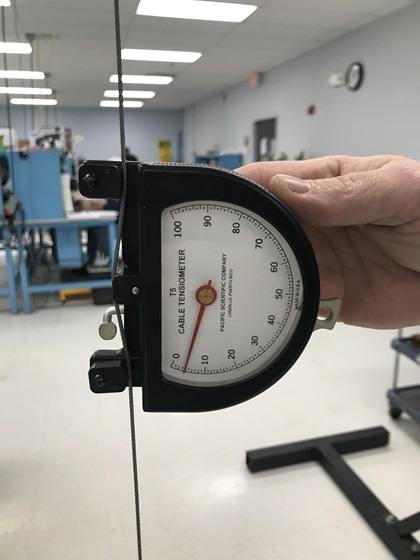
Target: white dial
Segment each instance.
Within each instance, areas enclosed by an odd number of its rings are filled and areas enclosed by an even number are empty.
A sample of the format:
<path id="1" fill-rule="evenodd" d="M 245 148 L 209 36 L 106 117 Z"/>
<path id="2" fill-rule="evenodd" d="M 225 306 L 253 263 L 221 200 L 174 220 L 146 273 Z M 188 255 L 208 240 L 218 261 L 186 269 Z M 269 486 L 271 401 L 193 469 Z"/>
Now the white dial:
<path id="1" fill-rule="evenodd" d="M 241 206 L 214 201 L 193 201 L 166 208 L 162 213 L 161 230 L 162 238 L 162 373 L 166 379 L 183 384 L 208 387 L 226 385 L 249 378 L 263 370 L 277 358 L 290 339 L 300 318 L 304 297 L 301 272 L 295 254 L 281 233 L 261 216 Z"/>

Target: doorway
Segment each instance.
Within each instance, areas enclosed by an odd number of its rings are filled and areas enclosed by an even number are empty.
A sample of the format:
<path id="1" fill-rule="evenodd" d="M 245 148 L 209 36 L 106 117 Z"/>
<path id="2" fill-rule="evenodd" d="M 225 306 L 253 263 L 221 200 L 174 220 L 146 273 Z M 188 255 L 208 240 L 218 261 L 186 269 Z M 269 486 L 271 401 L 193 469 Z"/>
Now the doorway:
<path id="1" fill-rule="evenodd" d="M 275 144 L 276 136 L 276 119 L 274 118 L 254 122 L 254 155 L 255 161 L 268 161 L 274 159 Z"/>

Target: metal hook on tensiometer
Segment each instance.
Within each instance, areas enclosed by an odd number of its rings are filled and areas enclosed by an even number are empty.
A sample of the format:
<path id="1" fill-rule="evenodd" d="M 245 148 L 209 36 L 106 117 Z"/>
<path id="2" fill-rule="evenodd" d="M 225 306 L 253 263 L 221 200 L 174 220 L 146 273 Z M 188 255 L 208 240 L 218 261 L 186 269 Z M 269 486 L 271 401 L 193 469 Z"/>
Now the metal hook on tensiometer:
<path id="1" fill-rule="evenodd" d="M 327 317 L 322 317 L 318 316 L 314 327 L 314 331 L 319 329 L 323 329 L 332 330 L 337 322 L 340 309 L 341 303 L 340 299 L 336 298 L 321 300 L 320 299 L 319 310 L 320 313 L 322 309 L 330 311 Z"/>

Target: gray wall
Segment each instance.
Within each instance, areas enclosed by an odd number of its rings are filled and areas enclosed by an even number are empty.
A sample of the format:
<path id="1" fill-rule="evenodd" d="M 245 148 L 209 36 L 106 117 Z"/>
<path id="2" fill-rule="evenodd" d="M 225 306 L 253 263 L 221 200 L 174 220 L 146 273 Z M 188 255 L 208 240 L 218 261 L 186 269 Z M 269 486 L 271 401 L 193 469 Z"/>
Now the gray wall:
<path id="1" fill-rule="evenodd" d="M 110 109 L 87 110 L 65 109 L 59 108 L 56 116 L 54 109 L 49 114 L 49 123 L 54 125 L 57 121 L 62 126 L 71 128 L 73 135 L 81 135 L 86 138 L 74 147 L 77 155 L 91 159 L 105 159 L 120 155 L 118 110 Z M 146 161 L 159 161 L 158 140 L 172 140 L 173 158 L 177 158 L 179 147 L 179 135 L 183 128 L 183 111 L 134 111 L 126 110 L 125 115 L 126 143 L 139 158 Z M 30 133 L 32 120 L 30 110 L 18 109 L 12 110 L 12 125 L 17 131 L 20 138 L 27 138 Z M 38 110 L 35 113 L 35 123 L 37 127 L 46 122 L 46 113 Z M 0 125 L 4 125 L 8 122 L 4 106 L 0 110 Z"/>
<path id="2" fill-rule="evenodd" d="M 252 161 L 253 123 L 257 120 L 276 117 L 278 125 L 275 158 L 283 151 L 293 158 L 303 149 L 307 158 L 330 154 L 367 155 L 377 153 L 396 153 L 420 159 L 420 5 L 413 5 L 348 34 L 320 48 L 279 67 L 265 75 L 263 84 L 257 88 L 244 84 L 227 91 L 225 102 L 221 94 L 185 111 L 184 142 L 185 160 L 192 161 L 194 151 L 204 152 L 217 145 L 222 149 L 244 150 L 244 136 L 250 136 L 251 144 L 245 161 Z M 357 60 L 365 64 L 366 76 L 362 88 L 355 93 L 342 88 L 332 89 L 327 82 L 329 74 L 345 69 L 349 63 Z M 306 110 L 310 104 L 316 104 L 316 114 L 308 117 Z"/>

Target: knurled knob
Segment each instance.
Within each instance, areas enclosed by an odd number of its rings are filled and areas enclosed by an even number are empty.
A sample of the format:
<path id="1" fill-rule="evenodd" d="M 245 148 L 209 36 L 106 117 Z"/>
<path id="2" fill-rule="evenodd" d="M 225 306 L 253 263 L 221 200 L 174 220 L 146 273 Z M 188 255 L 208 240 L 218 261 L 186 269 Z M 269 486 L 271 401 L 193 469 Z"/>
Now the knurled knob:
<path id="1" fill-rule="evenodd" d="M 99 327 L 99 333 L 100 337 L 104 340 L 110 340 L 114 338 L 117 332 L 117 326 L 112 321 L 110 322 L 106 322 L 102 323 Z"/>

